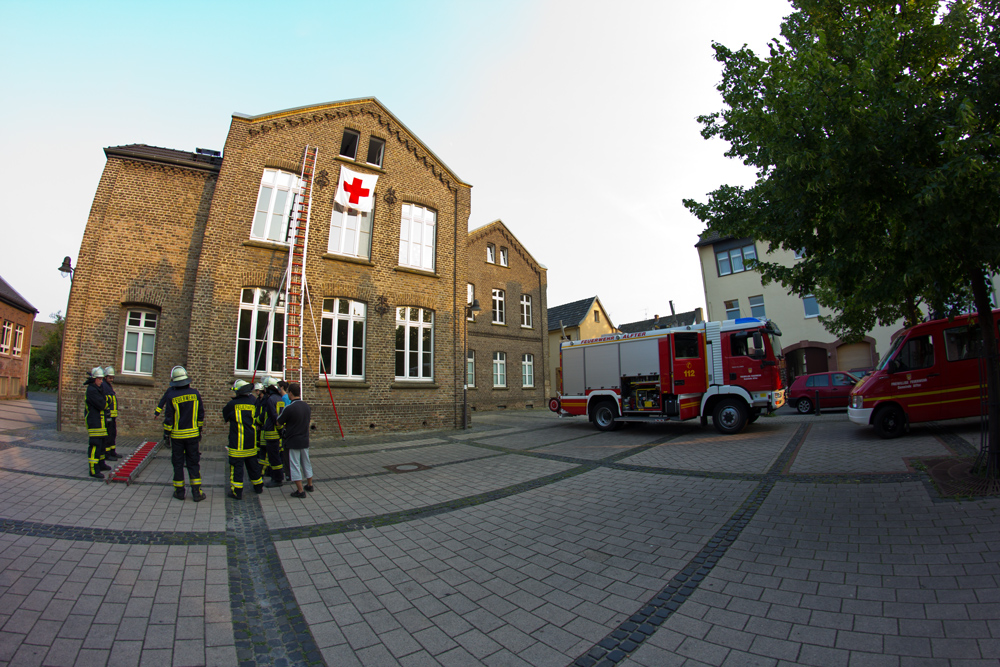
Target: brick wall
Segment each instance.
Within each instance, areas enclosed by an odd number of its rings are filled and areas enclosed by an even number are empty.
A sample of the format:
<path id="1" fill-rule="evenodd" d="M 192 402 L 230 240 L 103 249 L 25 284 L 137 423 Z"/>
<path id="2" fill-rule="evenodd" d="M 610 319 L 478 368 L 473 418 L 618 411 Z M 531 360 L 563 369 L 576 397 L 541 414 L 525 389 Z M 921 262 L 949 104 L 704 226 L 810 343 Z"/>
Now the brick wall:
<path id="1" fill-rule="evenodd" d="M 468 243 L 468 282 L 472 283 L 482 310 L 469 325 L 468 348 L 475 352 L 475 385 L 468 388 L 469 407 L 474 411 L 504 408 L 543 407 L 549 394 L 547 331 L 547 273 L 500 220 L 470 232 Z M 496 352 L 506 353 L 506 387 L 494 387 L 493 358 Z M 492 289 L 503 289 L 505 298 L 505 324 L 493 323 Z M 534 387 L 524 387 L 522 381 L 522 354 L 532 354 L 534 366 Z M 521 321 L 521 295 L 531 296 L 532 323 L 530 327 L 523 327 Z M 487 261 L 487 245 L 494 247 L 494 262 Z M 507 266 L 502 265 L 501 253 L 506 248 Z"/>
<path id="2" fill-rule="evenodd" d="M 0 351 L 0 399 L 13 398 L 20 398 L 26 396 L 29 364 L 30 343 L 35 314 L 26 312 L 0 300 L 0 327 L 5 322 L 11 322 L 11 329 L 9 343 L 9 348 L 6 352 Z M 13 353 L 17 326 L 23 327 L 20 352 L 17 356 Z"/>

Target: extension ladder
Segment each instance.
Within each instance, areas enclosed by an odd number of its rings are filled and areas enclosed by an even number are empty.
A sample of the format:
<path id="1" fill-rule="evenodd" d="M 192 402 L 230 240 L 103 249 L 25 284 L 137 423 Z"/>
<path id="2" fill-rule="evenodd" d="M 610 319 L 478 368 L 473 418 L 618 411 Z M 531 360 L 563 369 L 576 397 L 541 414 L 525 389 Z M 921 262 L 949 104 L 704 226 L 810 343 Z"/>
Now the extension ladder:
<path id="1" fill-rule="evenodd" d="M 305 282 L 306 254 L 307 250 L 313 179 L 318 153 L 318 147 L 307 145 L 304 152 L 301 181 L 302 187 L 295 214 L 293 235 L 286 274 L 285 331 L 285 350 L 284 379 L 289 382 L 297 382 L 302 386 L 303 376 L 302 372 L 303 296 Z"/>

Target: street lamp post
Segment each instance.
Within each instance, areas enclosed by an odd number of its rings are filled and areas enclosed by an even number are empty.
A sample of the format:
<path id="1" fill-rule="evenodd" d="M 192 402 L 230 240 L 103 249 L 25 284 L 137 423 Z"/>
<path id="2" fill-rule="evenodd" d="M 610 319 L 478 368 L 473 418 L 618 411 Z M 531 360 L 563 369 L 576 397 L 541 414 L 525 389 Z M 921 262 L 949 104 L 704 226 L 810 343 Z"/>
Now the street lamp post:
<path id="1" fill-rule="evenodd" d="M 464 340 L 463 381 L 463 429 L 468 429 L 468 403 L 467 399 L 468 381 L 468 347 L 467 343 L 468 333 L 468 318 L 474 318 L 475 314 L 481 312 L 481 308 L 478 299 L 474 299 L 472 303 L 465 308 L 466 314 L 466 322 Z"/>
<path id="2" fill-rule="evenodd" d="M 62 373 L 64 358 L 64 354 L 66 335 L 66 323 L 68 315 L 69 303 L 69 297 L 68 295 L 66 312 L 63 318 L 63 328 L 61 336 L 60 358 L 57 379 L 57 420 L 56 427 L 57 431 L 62 431 L 62 384 L 63 380 Z M 71 282 L 71 293 L 74 270 L 72 266 L 70 257 L 66 256 L 58 270 L 64 278 L 68 276 Z"/>

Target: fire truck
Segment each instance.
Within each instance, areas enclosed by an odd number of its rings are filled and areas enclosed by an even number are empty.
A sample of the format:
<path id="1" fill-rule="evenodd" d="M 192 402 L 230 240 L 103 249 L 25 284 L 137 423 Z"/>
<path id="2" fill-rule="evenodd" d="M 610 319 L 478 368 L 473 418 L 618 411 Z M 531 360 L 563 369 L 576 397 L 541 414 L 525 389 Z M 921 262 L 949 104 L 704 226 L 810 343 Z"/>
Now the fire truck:
<path id="1" fill-rule="evenodd" d="M 763 414 L 779 409 L 786 402 L 780 371 L 780 329 L 770 320 L 751 317 L 643 332 L 610 334 L 592 339 L 562 342 L 560 346 L 561 375 L 558 397 L 550 400 L 549 408 L 563 416 L 587 416 L 598 430 L 610 431 L 627 422 L 659 423 L 700 418 L 703 426 L 711 415 L 716 430 L 723 434 L 736 434 Z"/>

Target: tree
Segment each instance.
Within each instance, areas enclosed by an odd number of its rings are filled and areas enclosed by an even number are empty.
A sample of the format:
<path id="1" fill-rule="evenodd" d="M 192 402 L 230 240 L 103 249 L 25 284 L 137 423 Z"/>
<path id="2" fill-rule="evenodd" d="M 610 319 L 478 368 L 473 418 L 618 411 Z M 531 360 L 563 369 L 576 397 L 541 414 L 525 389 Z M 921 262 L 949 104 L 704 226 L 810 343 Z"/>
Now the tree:
<path id="1" fill-rule="evenodd" d="M 719 137 L 730 143 L 726 156 L 739 158 L 757 170 L 752 187 L 721 186 L 703 203 L 685 199 L 685 207 L 720 235 L 754 238 L 769 244 L 769 249 L 805 250 L 805 259 L 788 268 L 760 257 L 755 265 L 765 283 L 775 280 L 799 295 L 812 293 L 836 314 L 822 319 L 828 330 L 849 340 L 861 337 L 877 323 L 888 325 L 903 317 L 910 325 L 920 319 L 920 308 L 949 313 L 958 301 L 974 300 L 985 342 L 990 424 L 986 473 L 1000 478 L 1000 382 L 996 333 L 990 313 L 987 277 L 1000 270 L 1000 0 L 954 0 L 945 6 L 937 0 L 791 0 L 794 11 L 782 24 L 780 38 L 771 41 L 768 58 L 760 58 L 745 46 L 735 51 L 715 43 L 716 59 L 723 64 L 723 111 L 699 117 L 704 138 Z"/>
<path id="2" fill-rule="evenodd" d="M 33 390 L 38 389 L 49 389 L 54 390 L 58 388 L 61 348 L 64 319 L 60 312 L 51 315 L 56 325 L 42 346 L 32 353 L 29 371 L 29 388 Z"/>

